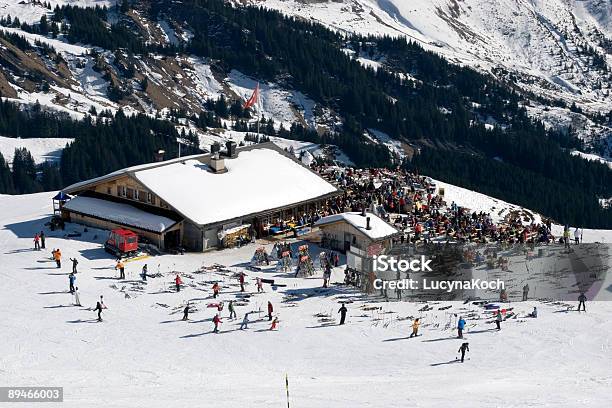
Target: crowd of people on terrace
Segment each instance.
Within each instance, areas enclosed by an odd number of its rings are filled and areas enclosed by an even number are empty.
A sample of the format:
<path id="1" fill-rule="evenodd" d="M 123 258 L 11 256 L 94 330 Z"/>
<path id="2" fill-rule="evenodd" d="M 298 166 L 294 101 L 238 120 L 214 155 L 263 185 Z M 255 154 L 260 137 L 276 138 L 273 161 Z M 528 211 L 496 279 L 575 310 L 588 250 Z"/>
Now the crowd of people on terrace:
<path id="1" fill-rule="evenodd" d="M 366 210 L 379 216 L 396 227 L 401 233 L 397 239 L 403 242 L 431 241 L 440 240 L 445 241 L 472 242 L 545 243 L 555 242 L 555 238 L 552 234 L 550 220 L 545 220 L 541 223 L 535 223 L 532 215 L 526 212 L 513 211 L 506 214 L 504 219 L 496 223 L 488 212 L 473 212 L 452 202 L 447 204 L 437 190 L 435 183 L 429 178 L 401 169 L 364 169 L 342 168 L 334 166 L 315 166 L 314 170 L 327 179 L 340 187 L 343 191 L 342 195 L 329 200 L 317 214 L 305 215 L 304 223 L 313 222 L 320 217 L 343 212 Z M 559 237 L 561 242 L 569 237 Z"/>

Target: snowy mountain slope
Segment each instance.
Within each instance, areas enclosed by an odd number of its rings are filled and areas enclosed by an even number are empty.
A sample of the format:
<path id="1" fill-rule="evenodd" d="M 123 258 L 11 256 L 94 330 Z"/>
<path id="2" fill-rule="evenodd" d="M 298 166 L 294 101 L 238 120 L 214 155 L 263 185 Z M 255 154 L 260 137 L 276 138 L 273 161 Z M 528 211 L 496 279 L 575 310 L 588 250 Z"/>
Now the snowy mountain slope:
<path id="1" fill-rule="evenodd" d="M 45 161 L 57 161 L 61 156 L 61 151 L 68 143 L 72 142 L 72 139 L 64 138 L 36 138 L 24 139 L 4 137 L 0 136 L 0 152 L 7 162 L 11 163 L 13 158 L 15 149 L 18 148 L 26 148 L 32 155 L 36 163 L 41 163 Z"/>
<path id="2" fill-rule="evenodd" d="M 314 20 L 339 31 L 379 35 L 405 36 L 417 42 L 427 49 L 441 54 L 451 61 L 489 72 L 531 93 L 549 99 L 562 99 L 569 105 L 575 103 L 592 112 L 609 112 L 612 108 L 612 82 L 609 66 L 612 62 L 612 3 L 605 0 L 515 0 L 355 0 L 333 1 L 283 0 L 251 0 L 252 3 L 279 10 L 287 14 Z M 589 138 L 602 133 L 602 128 L 595 131 L 585 131 L 583 136 Z M 612 134 L 610 128 L 603 128 L 604 138 Z M 554 118 L 540 115 L 542 119 L 554 122 Z"/>
<path id="3" fill-rule="evenodd" d="M 222 287 L 220 299 L 226 303 L 240 290 L 231 273 L 199 270 L 216 262 L 230 267 L 231 272 L 242 271 L 258 245 L 204 254 L 164 255 L 125 263 L 128 280 L 115 280 L 114 260 L 100 248 L 106 232 L 69 224 L 66 232 L 79 231 L 84 235 L 73 239 L 47 230 L 47 250 L 32 251 L 32 235 L 41 229 L 51 213 L 51 193 L 0 197 L 0 254 L 2 286 L 0 300 L 3 319 L 0 383 L 64 386 L 64 407 L 187 407 L 208 404 L 224 408 L 286 406 L 285 378 L 287 374 L 291 407 L 432 407 L 449 406 L 474 407 L 575 406 L 577 402 L 596 408 L 609 407 L 610 370 L 611 302 L 587 302 L 588 313 L 567 313 L 562 305 L 548 305 L 533 301 L 511 304 L 521 316 L 537 305 L 539 319 L 507 320 L 498 334 L 483 320 L 468 320 L 467 340 L 471 348 L 463 365 L 455 360 L 460 342 L 446 324 L 453 321 L 452 313 L 466 313 L 464 304 L 444 302 L 451 310 L 419 312 L 422 304 L 368 300 L 354 290 L 335 285 L 327 292 L 320 291 L 320 274 L 314 279 L 297 279 L 275 271 L 247 272 L 247 291 L 254 292 L 254 277 L 272 278 L 288 286 L 274 291 L 266 284 L 264 294 L 253 294 L 247 306 L 237 306 L 238 320 L 228 320 L 227 305 L 222 314 L 221 334 L 211 334 L 214 309 L 205 307 L 212 302 L 210 282 L 219 279 Z M 69 257 L 79 258 L 77 279 L 82 307 L 74 306 L 68 287 Z M 272 302 L 280 320 L 280 330 L 271 333 L 264 311 L 268 300 Z M 96 323 L 92 309 L 101 294 L 108 309 L 103 311 L 104 323 Z M 349 301 L 347 325 L 337 326 L 339 300 Z M 49 258 L 51 248 L 61 248 L 65 262 L 59 271 Z M 423 318 L 419 338 L 409 339 L 411 316 Z M 150 274 L 161 273 L 142 286 L 137 275 L 147 262 Z M 171 289 L 175 271 L 181 273 L 185 286 L 178 294 Z M 193 309 L 188 322 L 181 322 L 182 309 L 189 300 Z M 239 330 L 240 322 L 247 311 L 252 311 L 248 330 Z M 342 268 L 333 270 L 332 282 L 342 281 Z M 330 314 L 333 324 L 320 323 L 319 313 Z M 366 305 L 380 310 L 362 310 Z M 288 294 L 293 300 L 282 302 Z"/>

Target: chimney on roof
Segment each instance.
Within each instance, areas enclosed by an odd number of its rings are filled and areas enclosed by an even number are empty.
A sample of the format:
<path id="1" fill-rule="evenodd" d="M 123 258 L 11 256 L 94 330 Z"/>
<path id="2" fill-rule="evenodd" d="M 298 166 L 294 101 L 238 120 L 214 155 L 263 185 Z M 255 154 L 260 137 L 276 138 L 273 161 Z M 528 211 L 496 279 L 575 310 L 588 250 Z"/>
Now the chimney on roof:
<path id="1" fill-rule="evenodd" d="M 237 152 L 236 150 L 237 146 L 235 142 L 231 141 L 227 141 L 226 144 L 226 156 L 229 158 L 233 158 L 237 157 Z"/>
<path id="2" fill-rule="evenodd" d="M 370 219 L 370 217 L 366 217 L 366 230 L 371 230 Z"/>
<path id="3" fill-rule="evenodd" d="M 164 158 L 165 150 L 160 149 L 155 153 L 154 158 L 155 162 L 159 162 L 164 161 Z"/>

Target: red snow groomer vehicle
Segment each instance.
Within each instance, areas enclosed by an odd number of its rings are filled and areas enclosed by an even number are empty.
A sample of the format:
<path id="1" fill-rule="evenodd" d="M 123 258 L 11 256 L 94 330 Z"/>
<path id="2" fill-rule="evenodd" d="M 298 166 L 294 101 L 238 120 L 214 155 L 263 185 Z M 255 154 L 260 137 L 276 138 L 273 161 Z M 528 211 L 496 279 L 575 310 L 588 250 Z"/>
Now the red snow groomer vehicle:
<path id="1" fill-rule="evenodd" d="M 116 229 L 111 231 L 107 240 L 104 245 L 106 251 L 118 257 L 134 255 L 138 250 L 138 235 L 130 230 L 124 229 Z"/>

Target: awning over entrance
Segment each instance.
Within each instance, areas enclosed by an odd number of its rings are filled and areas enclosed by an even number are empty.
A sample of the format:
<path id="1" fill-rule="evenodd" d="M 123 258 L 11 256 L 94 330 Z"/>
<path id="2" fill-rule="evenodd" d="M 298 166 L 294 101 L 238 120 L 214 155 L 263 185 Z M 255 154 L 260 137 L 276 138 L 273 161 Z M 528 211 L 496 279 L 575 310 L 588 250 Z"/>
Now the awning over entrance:
<path id="1" fill-rule="evenodd" d="M 100 219 L 106 220 L 130 227 L 149 231 L 157 233 L 162 233 L 175 225 L 177 221 L 171 219 L 160 215 L 153 214 L 128 204 L 114 202 L 91 197 L 79 196 L 68 201 L 62 209 Z"/>

